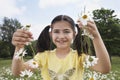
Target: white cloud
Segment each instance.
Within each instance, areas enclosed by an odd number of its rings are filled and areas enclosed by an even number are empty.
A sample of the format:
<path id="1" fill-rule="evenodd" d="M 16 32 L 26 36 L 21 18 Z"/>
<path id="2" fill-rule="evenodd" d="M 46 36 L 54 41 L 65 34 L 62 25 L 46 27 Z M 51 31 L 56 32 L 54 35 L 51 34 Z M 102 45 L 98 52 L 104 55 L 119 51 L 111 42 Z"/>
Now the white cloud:
<path id="1" fill-rule="evenodd" d="M 44 8 L 52 6 L 58 6 L 65 5 L 69 3 L 73 3 L 78 1 L 80 0 L 39 0 L 39 6 L 40 8 Z"/>
<path id="2" fill-rule="evenodd" d="M 0 17 L 5 17 L 3 16 L 10 17 L 17 15 L 21 15 L 25 10 L 27 8 L 23 6 L 19 8 L 16 6 L 16 0 L 0 0 Z"/>

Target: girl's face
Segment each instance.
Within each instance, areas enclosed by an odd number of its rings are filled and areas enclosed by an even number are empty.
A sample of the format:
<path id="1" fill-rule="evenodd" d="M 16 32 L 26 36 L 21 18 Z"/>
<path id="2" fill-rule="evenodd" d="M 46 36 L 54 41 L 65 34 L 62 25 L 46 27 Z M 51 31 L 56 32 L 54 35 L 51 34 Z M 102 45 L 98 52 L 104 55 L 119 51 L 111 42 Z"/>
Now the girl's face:
<path id="1" fill-rule="evenodd" d="M 64 21 L 59 21 L 57 22 L 52 25 L 52 30 L 51 34 L 54 45 L 55 44 L 57 48 L 66 48 L 70 47 L 72 41 L 74 36 L 74 32 L 71 27 L 71 26 L 68 22 Z"/>

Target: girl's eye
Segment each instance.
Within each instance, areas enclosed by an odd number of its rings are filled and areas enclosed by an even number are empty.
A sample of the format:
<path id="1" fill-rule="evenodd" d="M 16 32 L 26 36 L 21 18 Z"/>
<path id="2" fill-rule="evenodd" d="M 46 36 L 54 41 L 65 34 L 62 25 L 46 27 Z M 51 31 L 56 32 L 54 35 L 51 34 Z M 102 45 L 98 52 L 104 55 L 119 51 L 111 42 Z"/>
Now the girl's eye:
<path id="1" fill-rule="evenodd" d="M 55 33 L 59 33 L 59 30 L 54 30 L 53 32 Z"/>
<path id="2" fill-rule="evenodd" d="M 72 32 L 69 30 L 62 30 L 64 31 L 57 30 L 53 30 L 53 33 L 58 33 L 56 34 L 60 33 L 67 34 Z"/>

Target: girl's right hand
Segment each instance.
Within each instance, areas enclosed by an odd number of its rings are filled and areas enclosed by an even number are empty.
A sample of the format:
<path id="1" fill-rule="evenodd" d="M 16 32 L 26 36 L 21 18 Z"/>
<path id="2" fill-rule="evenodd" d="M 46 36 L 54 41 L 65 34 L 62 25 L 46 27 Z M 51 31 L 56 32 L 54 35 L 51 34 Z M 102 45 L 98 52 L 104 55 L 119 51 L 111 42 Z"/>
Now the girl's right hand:
<path id="1" fill-rule="evenodd" d="M 19 29 L 15 32 L 14 33 L 12 39 L 12 44 L 18 49 L 23 48 L 26 44 L 26 43 L 31 41 L 33 39 L 32 34 L 32 33 L 26 30 L 20 29 Z"/>

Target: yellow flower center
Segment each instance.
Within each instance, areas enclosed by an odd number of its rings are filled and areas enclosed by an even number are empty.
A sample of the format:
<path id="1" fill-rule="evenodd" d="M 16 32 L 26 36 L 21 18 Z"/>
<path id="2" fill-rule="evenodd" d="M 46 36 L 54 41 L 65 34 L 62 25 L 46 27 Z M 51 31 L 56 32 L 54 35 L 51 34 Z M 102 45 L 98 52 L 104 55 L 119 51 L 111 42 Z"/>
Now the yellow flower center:
<path id="1" fill-rule="evenodd" d="M 93 76 L 92 78 L 88 79 L 90 80 L 94 80 Z"/>
<path id="2" fill-rule="evenodd" d="M 30 25 L 26 25 L 26 28 L 30 28 Z"/>
<path id="3" fill-rule="evenodd" d="M 36 65 L 36 62 L 33 62 L 33 65 Z"/>
<path id="4" fill-rule="evenodd" d="M 89 61 L 92 62 L 93 60 L 93 58 L 91 57 L 89 57 Z"/>
<path id="5" fill-rule="evenodd" d="M 26 78 L 28 78 L 30 76 L 26 74 L 26 75 L 23 76 Z"/>
<path id="6" fill-rule="evenodd" d="M 87 19 L 89 17 L 87 15 L 83 15 L 82 17 L 83 19 Z"/>

